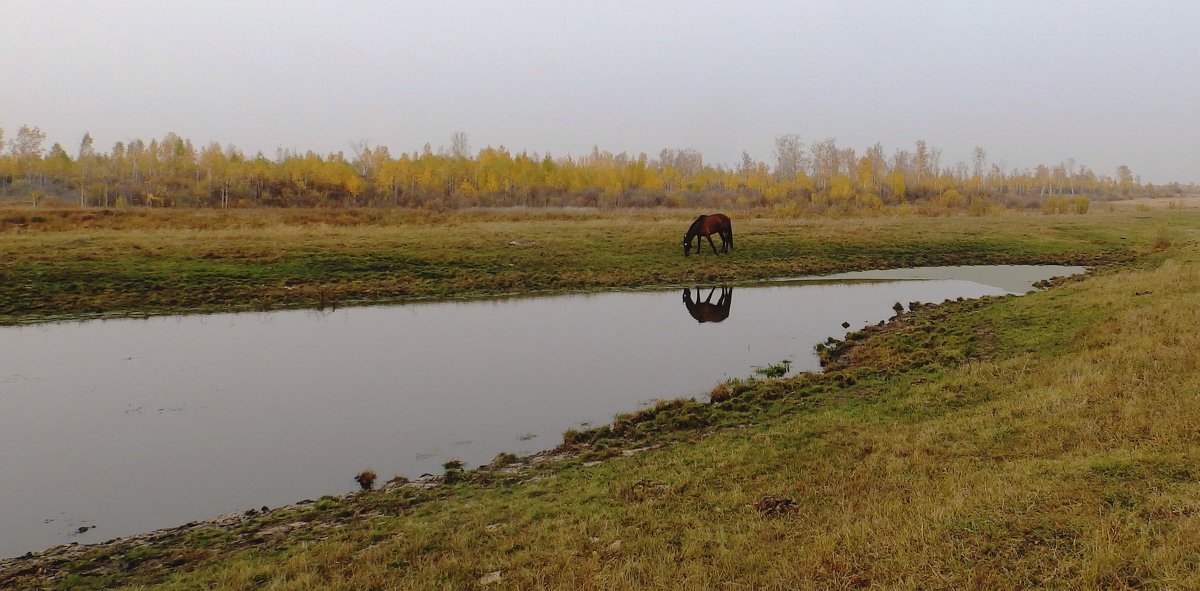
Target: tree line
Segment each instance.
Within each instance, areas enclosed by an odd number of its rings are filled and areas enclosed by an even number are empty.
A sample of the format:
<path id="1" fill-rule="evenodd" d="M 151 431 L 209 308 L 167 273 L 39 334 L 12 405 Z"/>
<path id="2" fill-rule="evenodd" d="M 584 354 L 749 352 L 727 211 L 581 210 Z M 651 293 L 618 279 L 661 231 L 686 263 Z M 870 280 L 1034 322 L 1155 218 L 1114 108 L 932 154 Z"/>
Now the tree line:
<path id="1" fill-rule="evenodd" d="M 987 211 L 1000 207 L 1052 207 L 1086 211 L 1089 200 L 1199 192 L 1194 184 L 1147 185 L 1126 166 L 1119 166 L 1114 175 L 1102 175 L 1072 160 L 1029 168 L 1008 168 L 1003 161 L 991 161 L 983 147 L 974 148 L 972 162 L 943 163 L 940 150 L 919 139 L 912 147 L 887 152 L 880 143 L 859 152 L 829 139 L 807 143 L 796 133 L 777 136 L 771 162 L 757 160 L 745 151 L 737 165 L 709 164 L 696 149 L 664 149 L 655 156 L 613 153 L 596 148 L 584 155 L 555 157 L 491 146 L 473 152 L 466 133 L 453 133 L 448 147 L 392 154 L 389 148 L 358 141 L 346 152 L 321 153 L 281 149 L 272 157 L 214 143 L 199 146 L 173 133 L 147 141 L 116 142 L 107 152 L 98 150 L 90 133 L 71 151 L 56 143 L 45 149 L 46 136 L 39 128 L 24 125 L 7 140 L 0 126 L 0 196 L 37 205 L 51 199 L 85 206 L 212 207 L 289 206 L 382 206 L 446 208 L 520 206 L 646 207 L 771 207 L 801 214 L 915 208 L 928 212 Z"/>

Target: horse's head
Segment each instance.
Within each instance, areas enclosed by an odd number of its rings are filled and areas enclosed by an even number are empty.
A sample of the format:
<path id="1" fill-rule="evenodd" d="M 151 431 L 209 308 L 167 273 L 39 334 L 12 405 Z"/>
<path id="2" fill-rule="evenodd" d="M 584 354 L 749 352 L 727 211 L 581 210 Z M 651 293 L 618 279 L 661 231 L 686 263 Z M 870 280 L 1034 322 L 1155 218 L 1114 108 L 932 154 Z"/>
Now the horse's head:
<path id="1" fill-rule="evenodd" d="M 686 256 L 690 255 L 690 249 L 692 241 L 694 238 L 699 241 L 698 233 L 696 228 L 697 224 L 694 223 L 685 234 L 682 243 L 685 257 Z M 699 250 L 699 244 L 697 244 L 697 249 Z"/>

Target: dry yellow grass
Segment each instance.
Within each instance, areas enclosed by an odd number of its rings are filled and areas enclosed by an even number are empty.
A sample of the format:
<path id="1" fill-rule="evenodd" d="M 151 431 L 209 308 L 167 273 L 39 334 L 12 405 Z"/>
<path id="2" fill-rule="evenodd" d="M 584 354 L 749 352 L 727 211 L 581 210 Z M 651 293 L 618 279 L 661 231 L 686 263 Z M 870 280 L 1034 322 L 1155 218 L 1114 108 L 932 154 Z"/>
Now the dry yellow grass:
<path id="1" fill-rule="evenodd" d="M 1104 206 L 1110 206 L 1116 210 L 1139 210 L 1143 211 L 1160 210 L 1172 210 L 1195 209 L 1200 208 L 1200 195 L 1183 195 L 1174 197 L 1142 198 L 1128 199 L 1106 202 Z"/>

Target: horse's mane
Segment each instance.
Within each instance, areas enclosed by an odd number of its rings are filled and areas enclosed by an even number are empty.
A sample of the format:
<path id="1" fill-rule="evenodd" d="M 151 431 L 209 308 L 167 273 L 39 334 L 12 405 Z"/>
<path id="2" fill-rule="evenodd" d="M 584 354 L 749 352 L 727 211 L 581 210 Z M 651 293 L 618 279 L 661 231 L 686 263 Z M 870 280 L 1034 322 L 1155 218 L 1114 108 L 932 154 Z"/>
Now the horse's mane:
<path id="1" fill-rule="evenodd" d="M 688 230 L 685 236 L 685 240 L 689 239 L 695 236 L 700 231 L 700 226 L 705 218 L 709 216 L 705 215 L 700 215 L 691 225 Z"/>

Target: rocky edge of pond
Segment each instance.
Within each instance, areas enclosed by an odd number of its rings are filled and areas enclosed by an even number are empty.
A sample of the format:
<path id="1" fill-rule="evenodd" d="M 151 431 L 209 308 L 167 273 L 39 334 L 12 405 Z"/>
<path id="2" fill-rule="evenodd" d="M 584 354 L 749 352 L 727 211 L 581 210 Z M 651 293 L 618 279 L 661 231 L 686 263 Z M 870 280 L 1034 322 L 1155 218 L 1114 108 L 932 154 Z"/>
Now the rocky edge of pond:
<path id="1" fill-rule="evenodd" d="M 326 496 L 272 509 L 264 507 L 92 544 L 70 543 L 12 558 L 0 558 L 0 588 L 42 588 L 74 575 L 103 579 L 107 575 L 131 575 L 140 570 L 143 579 L 160 580 L 169 573 L 207 559 L 218 558 L 244 548 L 271 546 L 301 534 L 306 542 L 322 541 L 340 528 L 450 495 L 449 486 L 459 482 L 510 486 L 544 478 L 549 464 L 575 461 L 587 469 L 611 458 L 631 456 L 668 445 L 679 438 L 670 434 L 701 436 L 720 430 L 747 428 L 750 424 L 716 424 L 696 417 L 698 409 L 719 407 L 765 385 L 762 401 L 799 393 L 795 382 L 827 380 L 836 385 L 854 384 L 854 378 L 841 372 L 854 366 L 847 353 L 871 334 L 909 327 L 915 315 L 956 305 L 955 309 L 983 305 L 988 301 L 1016 297 L 1011 294 L 966 300 L 947 300 L 941 304 L 909 302 L 907 311 L 898 303 L 897 314 L 887 321 L 847 334 L 845 340 L 830 339 L 816 346 L 825 372 L 818 374 L 805 372 L 791 378 L 741 381 L 716 385 L 708 401 L 681 399 L 660 402 L 653 407 L 618 416 L 611 424 L 583 431 L 567 430 L 559 447 L 522 458 L 502 452 L 491 463 L 472 470 L 462 470 L 460 464 L 448 464 L 445 475 L 425 474 L 413 480 L 398 476 L 375 489 Z M 1070 277 L 1057 277 L 1036 286 L 1046 288 L 1081 279 L 1091 271 Z M 792 382 L 793 388 L 777 387 Z"/>
<path id="2" fill-rule="evenodd" d="M 522 458 L 501 454 L 490 464 L 468 471 L 452 468 L 443 475 L 425 474 L 413 480 L 398 476 L 377 488 L 321 497 L 317 500 L 308 499 L 272 509 L 268 507 L 224 514 L 214 518 L 91 544 L 69 543 L 11 558 L 0 558 L 0 588 L 36 581 L 42 584 L 53 584 L 71 573 L 99 577 L 111 572 L 128 572 L 138 568 L 176 569 L 200 559 L 209 558 L 247 547 L 274 543 L 300 531 L 309 532 L 313 541 L 320 541 L 337 529 L 349 526 L 358 520 L 382 515 L 389 509 L 402 509 L 425 500 L 439 498 L 438 490 L 446 485 L 461 481 L 514 485 L 542 478 L 535 470 L 546 463 L 577 459 L 586 453 L 585 447 L 565 445 Z M 627 457 L 666 445 L 660 443 L 643 447 L 625 449 L 609 457 Z M 206 552 L 204 540 L 220 540 L 219 552 Z M 601 464 L 603 460 L 582 461 L 584 468 Z M 183 548 L 184 552 L 168 552 L 173 548 Z"/>

